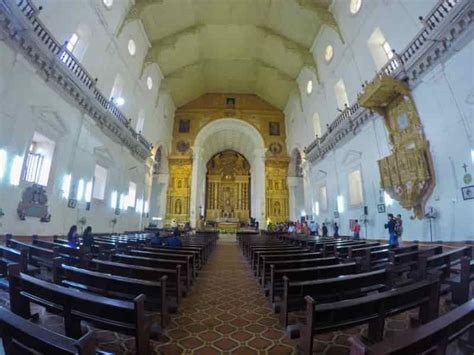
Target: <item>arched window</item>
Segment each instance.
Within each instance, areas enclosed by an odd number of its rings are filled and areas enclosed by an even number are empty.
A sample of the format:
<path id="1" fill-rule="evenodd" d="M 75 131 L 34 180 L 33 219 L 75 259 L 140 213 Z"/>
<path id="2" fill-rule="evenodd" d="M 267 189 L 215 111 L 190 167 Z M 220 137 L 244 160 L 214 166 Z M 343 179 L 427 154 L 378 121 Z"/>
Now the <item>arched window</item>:
<path id="1" fill-rule="evenodd" d="M 113 97 L 114 101 L 115 102 L 121 101 L 118 99 L 122 99 L 123 100 L 122 94 L 124 85 L 124 82 L 122 76 L 119 74 L 118 73 L 115 79 L 111 92 L 110 97 L 111 100 Z"/>
<path id="2" fill-rule="evenodd" d="M 140 133 L 143 132 L 144 125 L 145 119 L 145 113 L 144 109 L 142 109 L 139 111 L 138 118 L 136 126 L 136 132 Z"/>
<path id="3" fill-rule="evenodd" d="M 128 51 L 131 56 L 134 56 L 136 52 L 136 44 L 134 40 L 132 39 L 131 38 L 128 42 Z"/>
<path id="4" fill-rule="evenodd" d="M 320 117 L 318 113 L 316 111 L 313 116 L 313 121 L 314 133 L 316 136 L 321 137 L 322 132 L 321 131 L 321 126 Z"/>

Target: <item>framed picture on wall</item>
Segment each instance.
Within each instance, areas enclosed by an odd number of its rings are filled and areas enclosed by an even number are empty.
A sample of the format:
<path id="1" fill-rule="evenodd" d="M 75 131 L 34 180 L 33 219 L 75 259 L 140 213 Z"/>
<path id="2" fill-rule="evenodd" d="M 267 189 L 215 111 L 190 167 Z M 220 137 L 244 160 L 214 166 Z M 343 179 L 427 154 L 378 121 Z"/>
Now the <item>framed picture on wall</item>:
<path id="1" fill-rule="evenodd" d="M 272 136 L 279 136 L 280 134 L 280 123 L 278 122 L 269 122 L 269 134 Z"/>
<path id="2" fill-rule="evenodd" d="M 385 213 L 386 211 L 386 209 L 385 204 L 379 204 L 378 203 L 377 208 L 378 213 Z"/>
<path id="3" fill-rule="evenodd" d="M 464 187 L 460 190 L 462 190 L 463 201 L 464 200 L 474 199 L 474 185 L 471 185 L 469 186 Z"/>

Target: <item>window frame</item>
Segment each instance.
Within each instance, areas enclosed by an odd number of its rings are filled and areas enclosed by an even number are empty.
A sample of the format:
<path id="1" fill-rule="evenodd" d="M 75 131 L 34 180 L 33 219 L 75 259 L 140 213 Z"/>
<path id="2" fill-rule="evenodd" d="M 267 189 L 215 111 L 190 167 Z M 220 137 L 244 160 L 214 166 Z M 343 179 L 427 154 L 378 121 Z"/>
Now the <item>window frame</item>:
<path id="1" fill-rule="evenodd" d="M 98 201 L 105 201 L 106 197 L 107 187 L 108 173 L 108 169 L 102 165 L 98 163 L 95 164 L 93 180 L 92 193 L 92 199 Z M 98 197 L 96 192 L 97 186 L 97 177 L 96 172 L 97 174 L 97 168 L 102 169 L 105 171 L 105 177 L 102 190 L 102 198 Z"/>
<path id="2" fill-rule="evenodd" d="M 21 169 L 19 183 L 28 185 L 31 184 L 36 184 L 46 188 L 50 185 L 53 169 L 53 163 L 57 145 L 57 142 L 41 132 L 35 130 L 31 137 L 29 147 L 23 157 L 23 163 Z M 41 144 L 41 143 L 52 146 L 47 149 L 50 153 L 49 160 L 47 154 L 41 154 L 31 149 L 34 144 Z M 31 173 L 29 164 L 31 163 L 30 156 L 36 156 L 40 158 L 39 166 L 38 164 L 35 169 L 34 178 L 30 180 L 28 177 Z M 45 174 L 47 177 L 45 181 L 42 181 Z M 48 169 L 47 173 L 42 169 Z"/>
<path id="3" fill-rule="evenodd" d="M 362 170 L 361 166 L 356 166 L 354 167 L 348 171 L 347 175 L 348 191 L 348 201 L 347 205 L 351 208 L 359 208 L 363 206 L 365 202 L 364 189 Z M 360 201 L 358 201 L 354 202 L 352 196 L 353 198 L 353 192 L 351 187 L 352 185 L 352 179 L 351 181 L 352 174 L 356 173 L 357 172 L 358 172 L 360 185 L 359 184 L 360 190 Z"/>

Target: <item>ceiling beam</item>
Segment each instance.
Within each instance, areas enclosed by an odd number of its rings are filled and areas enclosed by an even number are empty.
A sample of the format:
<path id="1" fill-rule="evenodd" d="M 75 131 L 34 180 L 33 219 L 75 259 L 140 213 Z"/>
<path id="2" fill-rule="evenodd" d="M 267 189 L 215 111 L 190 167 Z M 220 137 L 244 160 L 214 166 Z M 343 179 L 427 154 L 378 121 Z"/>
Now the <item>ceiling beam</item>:
<path id="1" fill-rule="evenodd" d="M 331 28 L 337 32 L 342 42 L 344 44 L 344 39 L 337 23 L 332 13 L 328 10 L 327 6 L 324 5 L 313 0 L 294 0 L 300 7 L 309 11 L 315 15 L 318 19 L 320 21 Z"/>
<path id="2" fill-rule="evenodd" d="M 310 49 L 295 41 L 277 32 L 270 28 L 263 26 L 256 26 L 256 28 L 263 32 L 264 37 L 270 37 L 278 41 L 288 50 L 298 54 L 303 62 L 303 67 L 306 67 L 314 73 L 319 84 L 319 74 L 317 64 L 310 50 Z"/>
<path id="3" fill-rule="evenodd" d="M 150 5 L 161 4 L 163 3 L 163 0 L 135 0 L 135 2 L 130 8 L 120 24 L 118 28 L 116 36 L 118 37 L 121 33 L 122 32 L 124 27 L 129 23 L 136 20 L 139 20 L 142 13 L 145 8 Z"/>
<path id="4" fill-rule="evenodd" d="M 197 25 L 193 25 L 171 34 L 164 37 L 158 40 L 152 42 L 152 46 L 148 49 L 143 62 L 141 71 L 142 75 L 146 66 L 152 63 L 159 63 L 159 56 L 162 50 L 169 48 L 174 48 L 179 39 L 185 36 L 194 34 L 198 34 L 205 25 L 199 24 Z"/>

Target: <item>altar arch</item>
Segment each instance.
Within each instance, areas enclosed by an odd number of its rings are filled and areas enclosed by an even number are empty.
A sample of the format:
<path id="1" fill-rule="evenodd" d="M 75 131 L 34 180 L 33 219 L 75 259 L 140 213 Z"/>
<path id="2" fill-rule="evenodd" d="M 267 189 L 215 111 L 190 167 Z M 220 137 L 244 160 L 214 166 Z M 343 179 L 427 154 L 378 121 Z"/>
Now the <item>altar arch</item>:
<path id="1" fill-rule="evenodd" d="M 209 160 L 218 153 L 228 150 L 232 150 L 240 154 L 246 158 L 250 165 L 251 187 L 250 215 L 258 220 L 262 227 L 265 223 L 265 154 L 266 150 L 263 138 L 258 130 L 251 124 L 242 120 L 234 118 L 223 118 L 211 122 L 201 128 L 196 137 L 192 146 L 193 154 L 193 163 L 191 185 L 191 201 L 190 212 L 191 226 L 195 227 L 196 223 L 204 209 L 205 203 L 206 179 L 206 166 Z"/>

